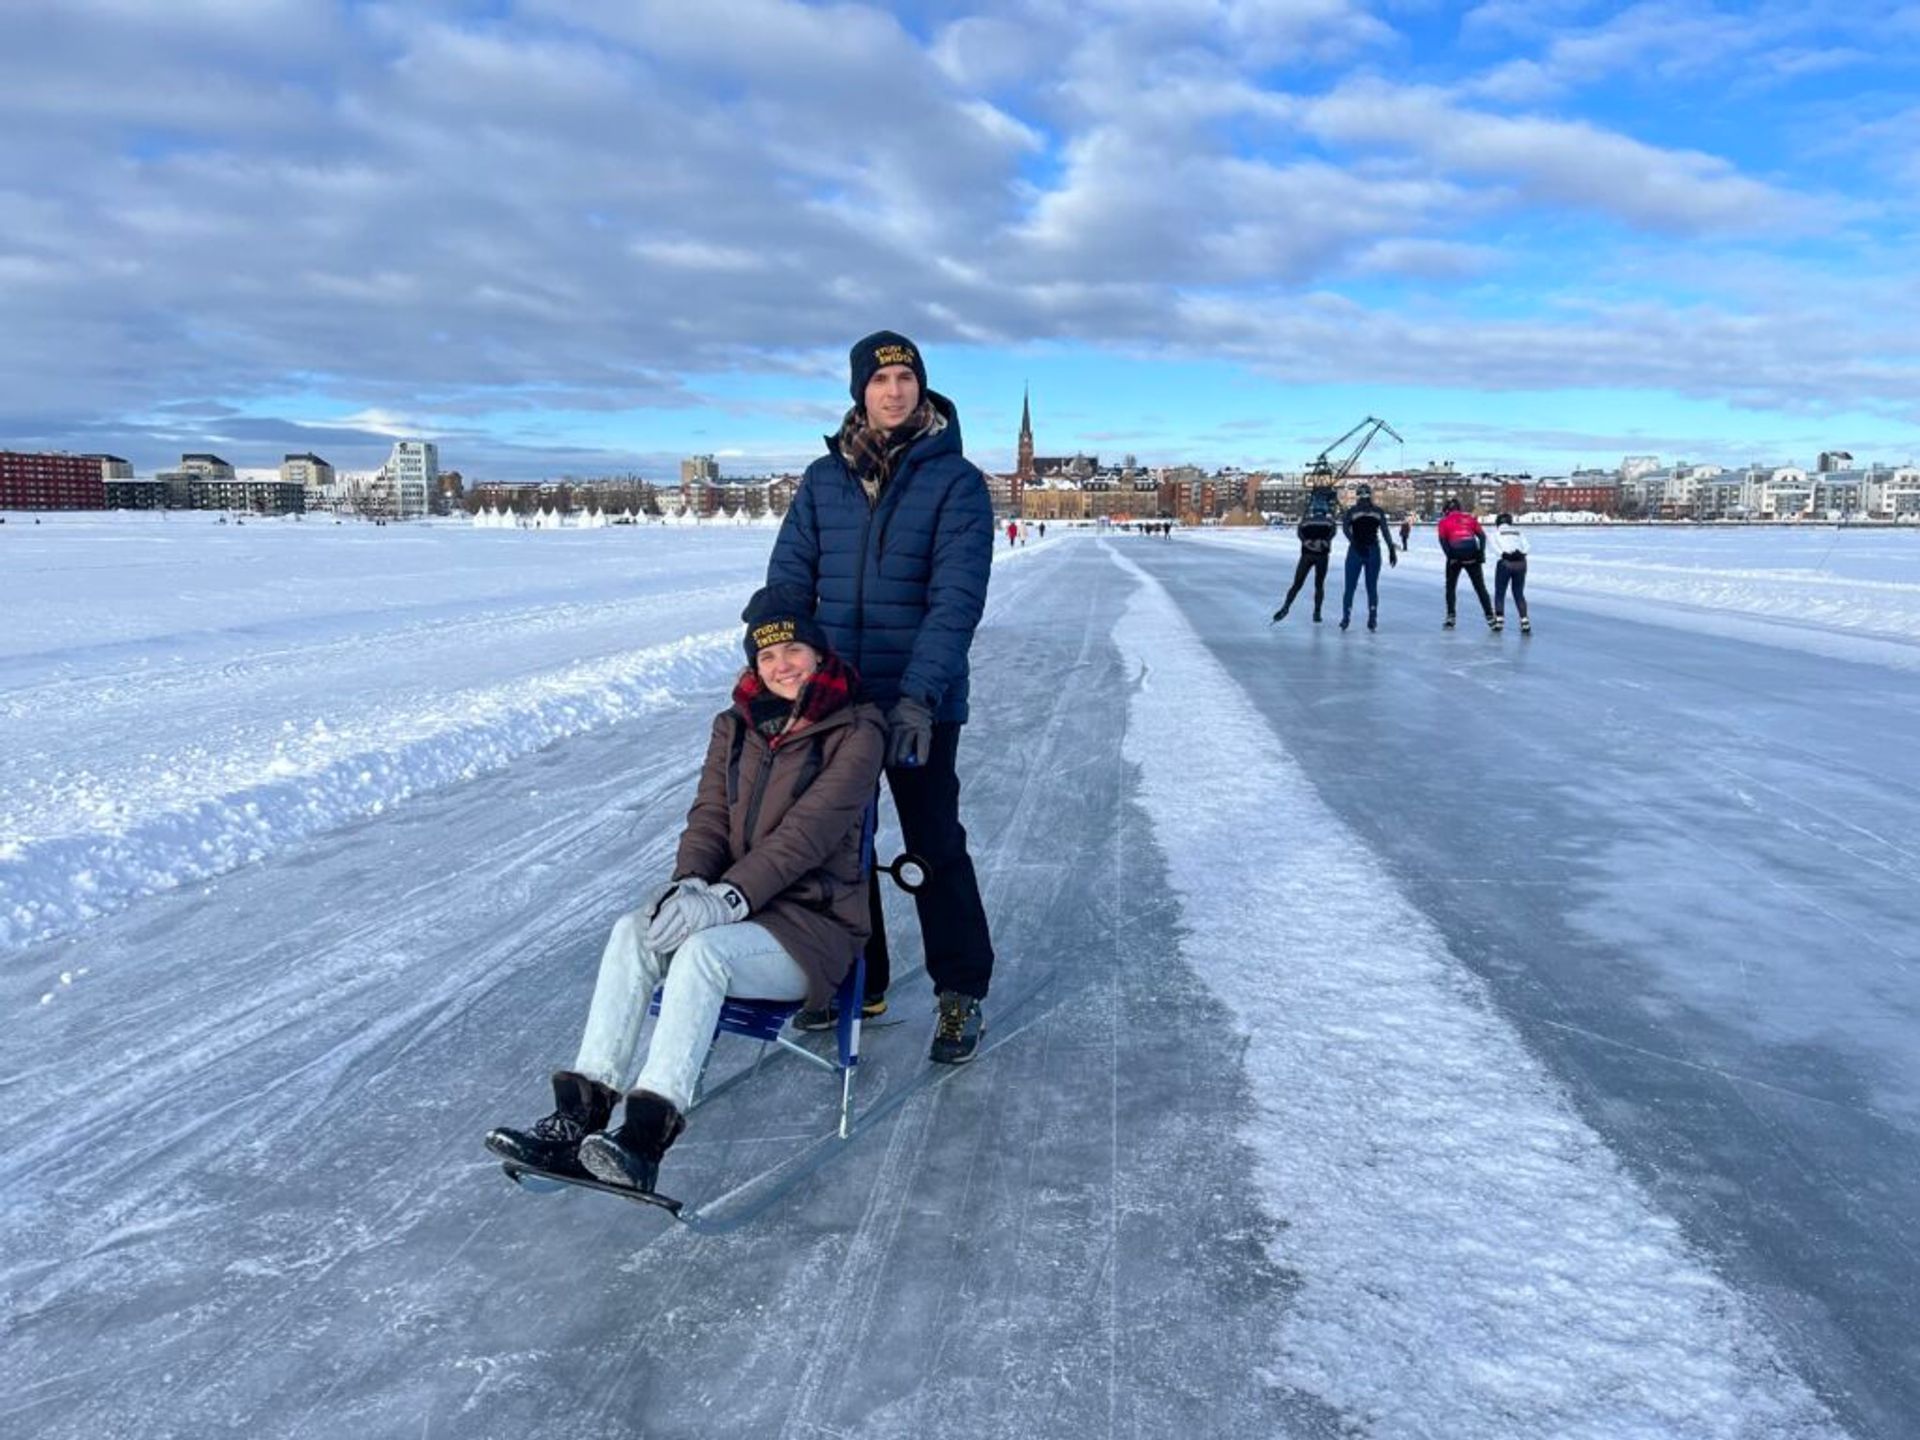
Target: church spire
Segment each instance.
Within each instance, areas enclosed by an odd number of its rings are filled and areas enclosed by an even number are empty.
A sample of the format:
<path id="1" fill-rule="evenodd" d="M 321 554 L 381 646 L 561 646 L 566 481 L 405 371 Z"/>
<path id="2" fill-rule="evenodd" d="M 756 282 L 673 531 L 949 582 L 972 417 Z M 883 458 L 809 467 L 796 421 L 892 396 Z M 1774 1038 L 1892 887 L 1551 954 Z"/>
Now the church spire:
<path id="1" fill-rule="evenodd" d="M 1034 444 L 1031 422 L 1029 398 L 1029 387 L 1023 384 L 1023 401 L 1021 425 L 1017 445 L 1017 461 L 1015 482 L 1017 503 L 1018 491 L 1035 480 L 1034 455 Z"/>

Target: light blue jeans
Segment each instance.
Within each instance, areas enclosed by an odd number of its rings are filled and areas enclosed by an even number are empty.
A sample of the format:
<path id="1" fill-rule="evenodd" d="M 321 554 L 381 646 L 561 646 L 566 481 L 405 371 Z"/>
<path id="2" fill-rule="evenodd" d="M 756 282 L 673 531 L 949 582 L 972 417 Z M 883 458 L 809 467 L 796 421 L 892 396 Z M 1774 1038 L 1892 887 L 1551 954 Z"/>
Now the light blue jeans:
<path id="1" fill-rule="evenodd" d="M 769 932 L 749 919 L 697 931 L 669 955 L 655 955 L 646 944 L 647 919 L 656 897 L 651 895 L 646 904 L 616 921 L 604 949 L 587 1022 L 573 1070 L 621 1092 L 639 1088 L 661 1096 L 683 1113 L 690 1108 L 723 1000 L 728 996 L 773 1000 L 800 1000 L 808 993 L 806 973 Z M 644 1064 L 637 1077 L 631 1074 L 651 996 L 664 977 L 663 996 Z"/>

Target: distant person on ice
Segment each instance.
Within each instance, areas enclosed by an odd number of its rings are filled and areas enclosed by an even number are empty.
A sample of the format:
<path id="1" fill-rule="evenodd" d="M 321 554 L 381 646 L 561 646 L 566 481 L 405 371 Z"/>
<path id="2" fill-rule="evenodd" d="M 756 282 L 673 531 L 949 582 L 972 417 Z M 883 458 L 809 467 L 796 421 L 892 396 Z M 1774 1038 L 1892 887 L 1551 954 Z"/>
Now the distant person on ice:
<path id="1" fill-rule="evenodd" d="M 1446 604 L 1445 628 L 1454 628 L 1458 579 L 1462 572 L 1467 574 L 1479 599 L 1489 629 L 1498 629 L 1492 603 L 1486 587 L 1483 571 L 1486 543 L 1485 532 L 1477 518 L 1463 509 L 1457 499 L 1448 499 L 1436 528 L 1439 541 L 1446 558 L 1445 600 Z"/>
<path id="2" fill-rule="evenodd" d="M 1411 522 L 1409 518 L 1403 517 L 1399 527 L 1399 531 L 1402 551 L 1406 550 L 1410 546 L 1411 528 Z"/>
<path id="3" fill-rule="evenodd" d="M 851 407 L 824 455 L 810 465 L 786 515 L 769 561 L 768 582 L 796 586 L 818 597 L 818 615 L 826 634 L 862 675 L 869 696 L 886 714 L 888 737 L 885 771 L 907 849 L 928 862 L 927 881 L 915 895 L 927 970 L 936 990 L 937 1010 L 930 1059 L 959 1064 L 974 1057 L 984 1028 L 981 1004 L 988 992 L 995 956 L 959 809 L 958 744 L 969 710 L 968 651 L 985 602 L 996 529 L 983 473 L 963 457 L 958 413 L 950 399 L 928 389 L 922 352 L 906 336 L 883 330 L 858 341 L 849 354 Z M 866 1015 L 883 1013 L 891 969 L 876 871 L 871 880 L 873 937 L 867 948 Z M 812 1006 L 795 1023 L 822 1030 L 833 1023 L 829 1010 Z M 1009 522 L 1009 543 L 1018 540 L 1017 522 Z"/>
<path id="4" fill-rule="evenodd" d="M 1498 556 L 1495 569 L 1494 600 L 1494 629 L 1503 630 L 1506 593 L 1511 586 L 1522 634 L 1530 634 L 1531 626 L 1525 594 L 1528 554 L 1528 541 L 1509 513 L 1501 513 L 1497 519 L 1495 532 L 1491 540 L 1491 547 Z"/>
<path id="5" fill-rule="evenodd" d="M 811 592 L 769 587 L 755 594 L 745 610 L 747 667 L 736 680 L 730 707 L 717 716 L 669 883 L 650 890 L 640 907 L 617 920 L 604 949 L 581 1043 L 572 1067 L 552 1075 L 556 1109 L 526 1130 L 497 1128 L 485 1138 L 490 1150 L 534 1168 L 653 1192 L 662 1158 L 683 1129 L 723 1000 L 729 995 L 824 1006 L 870 933 L 868 890 L 861 882 L 861 830 L 881 769 L 887 731 L 879 710 L 861 701 L 859 676 L 836 655 L 814 612 Z M 633 1065 L 652 994 L 665 977 L 661 1005 L 642 1069 Z M 617 1129 L 608 1124 L 624 1095 L 624 1112 Z"/>
<path id="6" fill-rule="evenodd" d="M 1335 495 L 1331 488 L 1315 487 L 1310 496 L 1306 512 L 1295 529 L 1300 545 L 1300 553 L 1292 583 L 1279 609 L 1273 613 L 1274 624 L 1285 619 L 1309 575 L 1314 579 L 1313 621 L 1320 623 L 1332 542 L 1339 528 L 1334 517 Z"/>
<path id="7" fill-rule="evenodd" d="M 1017 521 L 1010 519 L 1006 527 L 1006 537 L 1010 549 L 1017 543 L 1019 529 Z"/>
<path id="8" fill-rule="evenodd" d="M 1341 519 L 1341 530 L 1347 540 L 1341 630 L 1346 630 L 1350 624 L 1355 593 L 1360 576 L 1365 575 L 1369 611 L 1367 629 L 1377 630 L 1378 584 L 1380 572 L 1380 545 L 1384 540 L 1390 565 L 1397 565 L 1397 556 L 1387 515 L 1374 503 L 1370 485 L 1363 483 L 1355 487 L 1355 503 L 1348 508 Z"/>

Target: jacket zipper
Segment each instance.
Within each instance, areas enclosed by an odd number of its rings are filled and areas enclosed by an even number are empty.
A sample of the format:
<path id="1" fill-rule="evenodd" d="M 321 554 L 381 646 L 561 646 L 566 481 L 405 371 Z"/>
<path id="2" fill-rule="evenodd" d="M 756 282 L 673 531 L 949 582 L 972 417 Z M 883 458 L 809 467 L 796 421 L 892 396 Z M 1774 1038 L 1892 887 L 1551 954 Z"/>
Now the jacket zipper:
<path id="1" fill-rule="evenodd" d="M 765 793 L 778 752 L 770 742 L 761 760 L 748 802 L 743 839 L 743 854 L 752 847 L 754 831 Z M 840 722 L 838 711 L 815 723 L 812 733 L 816 735 L 822 730 L 837 728 Z"/>
<path id="2" fill-rule="evenodd" d="M 854 632 L 855 636 L 854 651 L 856 668 L 864 669 L 864 644 L 865 612 L 864 597 L 868 555 L 868 543 L 877 510 L 881 504 L 888 504 L 888 515 L 881 523 L 874 551 L 875 559 L 883 556 L 887 525 L 900 506 L 896 497 L 890 504 L 887 497 L 904 488 L 904 480 L 918 466 L 906 469 L 883 489 L 878 500 L 869 498 L 865 488 L 842 458 L 842 470 L 866 504 L 866 513 L 862 525 L 859 549 L 860 559 L 856 584 Z"/>
<path id="3" fill-rule="evenodd" d="M 856 669 L 865 670 L 864 650 L 865 611 L 864 596 L 867 566 L 866 561 L 868 539 L 873 520 L 875 502 L 867 497 L 865 489 L 848 469 L 849 479 L 867 505 L 861 529 L 854 613 L 854 662 Z"/>
<path id="4" fill-rule="evenodd" d="M 770 744 L 764 753 L 747 808 L 742 845 L 743 854 L 751 850 L 755 828 L 776 753 Z"/>

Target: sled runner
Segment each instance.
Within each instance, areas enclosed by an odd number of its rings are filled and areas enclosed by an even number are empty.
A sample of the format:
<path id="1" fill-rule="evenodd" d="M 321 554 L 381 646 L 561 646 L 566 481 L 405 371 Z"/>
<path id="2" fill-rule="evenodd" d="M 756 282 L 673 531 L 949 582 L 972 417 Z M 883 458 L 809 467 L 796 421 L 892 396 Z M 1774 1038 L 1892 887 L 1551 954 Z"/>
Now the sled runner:
<path id="1" fill-rule="evenodd" d="M 745 1178 L 722 1193 L 694 1206 L 660 1192 L 646 1193 L 592 1179 L 550 1172 L 509 1160 L 501 1166 L 506 1175 L 528 1193 L 552 1195 L 569 1188 L 596 1190 L 663 1210 L 690 1229 L 703 1234 L 721 1234 L 737 1230 L 761 1216 L 826 1167 L 846 1155 L 875 1130 L 875 1124 L 913 1100 L 951 1082 L 974 1067 L 955 1067 L 924 1060 L 919 1068 L 870 1099 L 845 1138 L 832 1131 L 813 1140 L 774 1165 Z M 1034 1009 L 1034 1002 L 1051 990 L 1057 971 L 996 1003 L 997 1026 L 979 1048 L 983 1059 L 1048 1017 L 1066 997 L 1057 995 L 1050 1003 Z M 726 1086 L 754 1072 L 751 1068 L 727 1079 Z"/>

